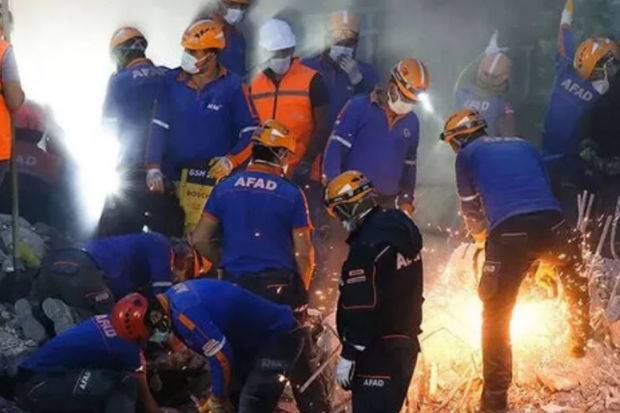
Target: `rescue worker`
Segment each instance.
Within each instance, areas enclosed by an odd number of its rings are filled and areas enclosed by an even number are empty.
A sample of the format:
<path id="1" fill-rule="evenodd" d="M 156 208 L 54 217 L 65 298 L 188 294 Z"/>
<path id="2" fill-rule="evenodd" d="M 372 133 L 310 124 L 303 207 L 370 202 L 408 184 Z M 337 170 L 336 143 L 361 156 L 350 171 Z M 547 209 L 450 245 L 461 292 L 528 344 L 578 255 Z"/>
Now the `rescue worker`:
<path id="1" fill-rule="evenodd" d="M 329 91 L 320 73 L 303 64 L 299 58 L 295 56 L 296 38 L 289 24 L 280 19 L 270 19 L 259 30 L 259 45 L 270 56 L 265 70 L 258 74 L 251 83 L 250 93 L 261 123 L 274 119 L 284 124 L 294 136 L 296 147 L 295 153 L 289 161 L 287 175 L 300 185 L 308 185 L 313 164 L 323 149 L 331 128 L 329 120 Z M 318 169 L 314 177 L 318 182 Z"/>
<path id="2" fill-rule="evenodd" d="M 157 107 L 157 99 L 160 94 L 167 68 L 155 66 L 151 60 L 147 59 L 145 53 L 148 43 L 145 37 L 138 29 L 131 27 L 121 27 L 113 33 L 110 43 L 110 54 L 118 70 L 111 77 L 108 84 L 103 113 L 104 128 L 109 138 L 118 140 L 120 148 L 117 168 L 122 180 L 123 190 L 122 197 L 115 196 L 108 199 L 100 222 L 99 233 L 105 236 L 116 235 L 141 231 L 146 222 L 145 213 L 149 208 L 149 201 L 144 183 L 145 175 L 145 152 L 153 115 Z"/>
<path id="3" fill-rule="evenodd" d="M 139 291 L 151 296 L 164 291 L 172 286 L 173 280 L 171 265 L 172 260 L 170 243 L 163 235 L 155 233 L 139 233 L 92 240 L 86 243 L 83 248 L 66 248 L 53 251 L 43 262 L 39 273 L 34 282 L 34 293 L 46 316 L 54 322 L 56 334 L 70 328 L 75 322 L 97 314 L 102 314 L 110 311 L 115 301 L 132 292 Z"/>
<path id="4" fill-rule="evenodd" d="M 251 0 L 218 0 L 217 9 L 210 16 L 211 19 L 219 22 L 222 24 L 225 36 L 226 47 L 220 52 L 219 59 L 220 64 L 227 69 L 243 78 L 247 75 L 246 62 L 246 53 L 247 47 L 245 38 L 242 32 L 237 27 L 244 19 L 251 4 Z"/>
<path id="5" fill-rule="evenodd" d="M 120 337 L 114 329 L 109 315 L 105 314 L 92 317 L 51 340 L 20 364 L 16 382 L 16 400 L 20 408 L 30 412 L 77 412 L 134 413 L 139 399 L 145 412 L 154 413 L 161 411 L 150 392 L 139 346 Z"/>
<path id="6" fill-rule="evenodd" d="M 289 305 L 302 323 L 307 312 L 308 292 L 314 268 L 314 249 L 312 243 L 312 226 L 304 193 L 298 186 L 284 178 L 284 172 L 289 160 L 297 150 L 295 135 L 279 122 L 270 120 L 254 133 L 251 162 L 245 170 L 232 175 L 216 186 L 205 206 L 205 211 L 192 237 L 192 241 L 199 251 L 223 271 L 223 279 L 234 283 L 276 303 Z M 300 359 L 289 377 L 300 412 L 324 412 L 330 409 L 320 381 L 316 381 L 302 394 L 299 389 L 318 366 L 311 366 L 312 353 L 311 343 L 307 342 Z"/>
<path id="7" fill-rule="evenodd" d="M 289 307 L 275 304 L 229 283 L 216 280 L 193 280 L 176 285 L 150 302 L 143 296 L 136 293 L 126 296 L 117 303 L 112 314 L 112 323 L 119 336 L 144 345 L 148 340 L 161 342 L 173 335 L 194 352 L 203 355 L 208 359 L 212 383 L 212 394 L 201 410 L 216 413 L 248 412 L 257 413 L 274 411 L 286 383 L 280 376 L 285 376 L 300 349 L 303 330 L 299 328 Z"/>
<path id="8" fill-rule="evenodd" d="M 323 179 L 328 183 L 341 173 L 348 170 L 358 170 L 365 174 L 373 184 L 377 195 L 377 201 L 382 207 L 391 208 L 396 206 L 411 216 L 413 211 L 414 193 L 416 181 L 416 162 L 420 131 L 420 122 L 414 111 L 416 105 L 419 101 L 419 95 L 429 88 L 430 76 L 426 66 L 419 60 L 407 58 L 399 62 L 392 70 L 385 90 L 376 88 L 371 94 L 352 98 L 340 114 L 326 148 L 323 169 Z"/>
<path id="9" fill-rule="evenodd" d="M 577 215 L 576 206 L 576 195 L 584 186 L 584 171 L 579 155 L 580 143 L 583 138 L 583 117 L 590 112 L 598 100 L 609 91 L 610 82 L 618 71 L 618 59 L 620 55 L 616 43 L 608 38 L 590 38 L 581 43 L 577 50 L 574 50 L 572 28 L 574 7 L 572 0 L 567 0 L 561 19 L 557 54 L 555 83 L 548 103 L 545 117 L 542 146 L 544 158 L 548 168 L 554 191 L 571 223 L 576 222 Z"/>
<path id="10" fill-rule="evenodd" d="M 483 306 L 482 341 L 484 385 L 481 404 L 481 411 L 505 411 L 507 407 L 507 393 L 512 377 L 512 357 L 510 341 L 510 323 L 520 285 L 532 265 L 541 260 L 557 267 L 569 309 L 570 352 L 575 357 L 584 357 L 589 333 L 589 301 L 587 279 L 580 273 L 583 269 L 578 241 L 565 221 L 559 203 L 553 195 L 541 156 L 529 142 L 517 137 L 490 137 L 486 131 L 486 123 L 479 113 L 465 108 L 447 119 L 441 138 L 457 152 L 455 169 L 462 214 L 469 232 L 478 243 L 486 240 L 485 253 L 486 257 L 478 290 Z"/>
<path id="11" fill-rule="evenodd" d="M 346 11 L 338 11 L 330 14 L 328 29 L 328 48 L 321 53 L 315 56 L 302 60 L 303 64 L 320 73 L 330 93 L 330 125 L 335 121 L 338 115 L 349 99 L 356 95 L 370 93 L 376 86 L 378 82 L 378 75 L 372 65 L 356 60 L 356 55 L 360 33 L 358 20 L 356 16 Z"/>
<path id="12" fill-rule="evenodd" d="M 470 70 L 465 70 L 463 76 L 464 82 L 457 82 L 455 96 L 455 109 L 468 108 L 476 111 L 482 115 L 487 123 L 489 132 L 494 136 L 517 136 L 517 123 L 513 106 L 508 94 L 511 70 L 511 60 L 506 54 L 506 48 L 500 48 L 497 43 L 498 32 L 495 32 L 490 41 L 477 67 L 475 74 Z M 469 67 L 476 68 L 476 64 Z"/>
<path id="13" fill-rule="evenodd" d="M 9 163 L 11 156 L 12 146 L 11 129 L 12 131 L 11 119 L 11 115 L 17 111 L 25 101 L 25 96 L 21 84 L 18 70 L 15 58 L 13 47 L 7 40 L 12 30 L 13 18 L 10 12 L 7 20 L 10 27 L 0 27 L 0 88 L 1 92 L 0 97 L 0 183 L 1 185 L 9 168 Z M 4 26 L 4 18 L 1 25 Z"/>
<path id="14" fill-rule="evenodd" d="M 158 101 L 158 109 L 153 120 L 152 131 L 147 150 L 147 185 L 152 192 L 164 192 L 164 176 L 173 182 L 180 179 L 182 169 L 197 164 L 205 166 L 209 164 L 209 174 L 217 179 L 224 177 L 249 157 L 249 142 L 252 134 L 258 123 L 252 112 L 240 76 L 229 72 L 218 63 L 219 52 L 226 46 L 224 32 L 220 24 L 211 20 L 201 20 L 192 24 L 184 33 L 182 43 L 184 49 L 181 68 L 170 71 L 165 80 L 162 93 Z"/>
<path id="15" fill-rule="evenodd" d="M 400 211 L 392 209 L 386 210 L 377 205 L 372 184 L 360 171 L 347 171 L 333 179 L 327 186 L 325 193 L 325 204 L 330 214 L 340 220 L 350 234 L 347 242 L 351 248 L 342 267 L 339 298 L 336 317 L 338 333 L 342 343 L 342 349 L 336 369 L 336 380 L 346 390 L 351 390 L 353 397 L 353 412 L 398 413 L 403 405 L 416 363 L 420 345 L 417 337 L 421 332 L 423 293 L 423 273 L 421 257 L 422 238 L 413 221 Z"/>

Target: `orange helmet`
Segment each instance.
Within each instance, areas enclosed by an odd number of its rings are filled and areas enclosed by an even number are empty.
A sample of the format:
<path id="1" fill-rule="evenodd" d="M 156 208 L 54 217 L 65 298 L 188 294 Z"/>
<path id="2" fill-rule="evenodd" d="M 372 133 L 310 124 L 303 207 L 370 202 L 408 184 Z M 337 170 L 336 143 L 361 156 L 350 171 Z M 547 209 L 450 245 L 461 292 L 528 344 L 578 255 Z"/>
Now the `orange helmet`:
<path id="1" fill-rule="evenodd" d="M 611 59 L 618 59 L 620 55 L 617 44 L 612 40 L 608 38 L 589 38 L 580 44 L 575 54 L 574 62 L 574 66 L 577 73 L 583 80 L 590 78 L 594 70 L 601 61 L 605 61 Z"/>
<path id="2" fill-rule="evenodd" d="M 124 43 L 132 39 L 139 38 L 146 39 L 144 35 L 137 29 L 132 27 L 122 27 L 114 32 L 110 41 L 110 51 L 112 51 Z"/>
<path id="3" fill-rule="evenodd" d="M 469 109 L 461 109 L 450 116 L 445 123 L 443 131 L 440 136 L 440 139 L 450 144 L 454 143 L 458 145 L 458 141 L 468 137 L 475 132 L 486 128 L 487 124 L 483 117 L 476 111 Z"/>
<path id="4" fill-rule="evenodd" d="M 500 53 L 492 53 L 485 55 L 479 65 L 477 75 L 477 79 L 480 85 L 484 87 L 498 87 L 507 83 L 510 77 L 511 65 L 510 59 L 504 53 L 498 52 Z"/>
<path id="5" fill-rule="evenodd" d="M 356 211 L 356 206 L 371 197 L 374 192 L 373 185 L 364 174 L 358 171 L 347 171 L 339 175 L 329 182 L 325 190 L 324 203 L 327 210 L 330 215 L 348 218 L 353 218 L 357 212 L 364 212 L 362 211 Z"/>
<path id="6" fill-rule="evenodd" d="M 131 341 L 137 341 L 142 342 L 146 341 L 150 338 L 151 334 L 146 324 L 146 318 L 148 311 L 148 300 L 142 295 L 138 293 L 133 293 L 124 297 L 116 303 L 112 310 L 111 319 L 112 325 L 119 337 Z"/>
<path id="7" fill-rule="evenodd" d="M 430 85 L 430 75 L 428 70 L 424 64 L 419 60 L 410 58 L 405 58 L 396 65 L 392 70 L 391 75 L 401 94 L 411 100 L 418 100 L 418 94 L 428 89 Z"/>
<path id="8" fill-rule="evenodd" d="M 252 141 L 260 145 L 271 148 L 285 148 L 291 153 L 295 153 L 296 140 L 287 127 L 282 123 L 276 120 L 267 120 L 258 128 L 257 128 L 252 137 Z"/>
<path id="9" fill-rule="evenodd" d="M 359 26 L 357 17 L 347 11 L 337 11 L 330 14 L 329 19 L 328 32 L 333 42 L 352 39 L 356 39 L 359 34 Z"/>
<path id="10" fill-rule="evenodd" d="M 187 28 L 183 35 L 181 44 L 185 49 L 192 50 L 219 49 L 224 49 L 226 44 L 225 37 L 222 24 L 210 19 L 203 20 L 200 20 L 194 23 Z"/>

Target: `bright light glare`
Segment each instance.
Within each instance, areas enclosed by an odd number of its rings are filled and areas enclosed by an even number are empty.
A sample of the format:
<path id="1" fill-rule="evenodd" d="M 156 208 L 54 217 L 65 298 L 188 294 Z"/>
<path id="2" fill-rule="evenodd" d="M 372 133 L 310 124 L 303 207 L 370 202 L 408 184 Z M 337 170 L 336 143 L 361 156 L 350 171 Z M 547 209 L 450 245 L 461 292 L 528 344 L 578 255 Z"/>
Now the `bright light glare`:
<path id="1" fill-rule="evenodd" d="M 427 93 L 422 93 L 420 94 L 419 95 L 419 99 L 422 104 L 423 109 L 428 113 L 430 114 L 434 114 L 435 112 L 434 108 L 431 102 L 430 95 Z"/>

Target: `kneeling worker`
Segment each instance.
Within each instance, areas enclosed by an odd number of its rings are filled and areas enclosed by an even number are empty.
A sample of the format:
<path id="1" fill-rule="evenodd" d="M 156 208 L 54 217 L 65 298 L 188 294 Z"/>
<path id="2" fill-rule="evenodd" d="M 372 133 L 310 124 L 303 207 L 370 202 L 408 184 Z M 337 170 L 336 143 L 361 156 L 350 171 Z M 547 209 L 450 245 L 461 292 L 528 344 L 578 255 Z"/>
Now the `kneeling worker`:
<path id="1" fill-rule="evenodd" d="M 353 413 L 398 413 L 405 399 L 420 349 L 418 338 L 422 318 L 423 288 L 423 273 L 420 252 L 422 248 L 422 238 L 418 229 L 410 218 L 403 212 L 393 209 L 385 210 L 377 205 L 372 184 L 361 172 L 349 171 L 334 178 L 326 187 L 325 204 L 329 213 L 339 219 L 350 233 L 347 242 L 351 248 L 342 268 L 337 315 L 337 327 L 343 347 L 336 373 L 337 381 L 343 388 L 353 390 Z"/>
<path id="2" fill-rule="evenodd" d="M 484 385 L 480 410 L 487 412 L 505 411 L 507 407 L 507 394 L 512 378 L 512 355 L 510 341 L 510 324 L 520 285 L 532 264 L 541 260 L 554 264 L 559 270 L 559 276 L 563 285 L 570 313 L 569 319 L 572 355 L 583 358 L 589 331 L 589 303 L 587 280 L 577 272 L 582 266 L 578 240 L 571 241 L 571 231 L 566 223 L 558 201 L 554 198 L 542 159 L 537 150 L 524 139 L 512 137 L 488 137 L 486 130 L 486 123 L 479 113 L 468 109 L 463 109 L 452 115 L 446 122 L 441 138 L 457 152 L 456 165 L 456 178 L 463 216 L 469 231 L 476 240 L 486 240 L 486 259 L 479 286 L 479 295 L 483 303 L 482 343 Z"/>

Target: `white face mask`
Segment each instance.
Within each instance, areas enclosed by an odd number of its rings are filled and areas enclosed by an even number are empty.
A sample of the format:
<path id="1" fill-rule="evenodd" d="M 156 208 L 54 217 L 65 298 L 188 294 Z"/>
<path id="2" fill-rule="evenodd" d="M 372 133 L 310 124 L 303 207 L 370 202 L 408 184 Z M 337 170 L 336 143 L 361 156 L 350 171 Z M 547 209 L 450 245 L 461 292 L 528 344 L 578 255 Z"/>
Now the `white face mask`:
<path id="1" fill-rule="evenodd" d="M 393 100 L 391 92 L 388 96 L 388 103 L 389 107 L 395 114 L 400 115 L 405 115 L 412 112 L 415 108 L 415 104 L 411 103 L 407 103 L 402 101 L 399 95 L 397 100 Z"/>
<path id="2" fill-rule="evenodd" d="M 340 57 L 344 57 L 344 56 L 352 58 L 354 53 L 354 48 L 335 45 L 330 48 L 329 56 L 333 61 L 337 61 Z"/>
<path id="3" fill-rule="evenodd" d="M 226 11 L 223 17 L 226 22 L 231 25 L 234 25 L 242 21 L 245 13 L 242 9 L 236 8 L 226 8 Z"/>
<path id="4" fill-rule="evenodd" d="M 197 66 L 199 60 L 192 55 L 186 51 L 184 51 L 182 57 L 181 62 L 181 66 L 182 70 L 189 74 L 197 74 L 201 70 Z"/>
<path id="5" fill-rule="evenodd" d="M 281 75 L 285 74 L 289 70 L 291 63 L 291 57 L 287 57 L 283 58 L 271 58 L 268 63 L 268 67 L 275 73 Z"/>
<path id="6" fill-rule="evenodd" d="M 601 80 L 594 81 L 592 82 L 592 86 L 600 95 L 604 95 L 609 91 L 610 85 L 609 81 L 607 77 L 607 73 L 606 72 L 605 79 Z"/>
<path id="7" fill-rule="evenodd" d="M 167 341 L 167 340 L 169 336 L 169 331 L 165 332 L 155 329 L 152 335 L 149 340 L 149 341 L 157 344 L 161 344 Z"/>

